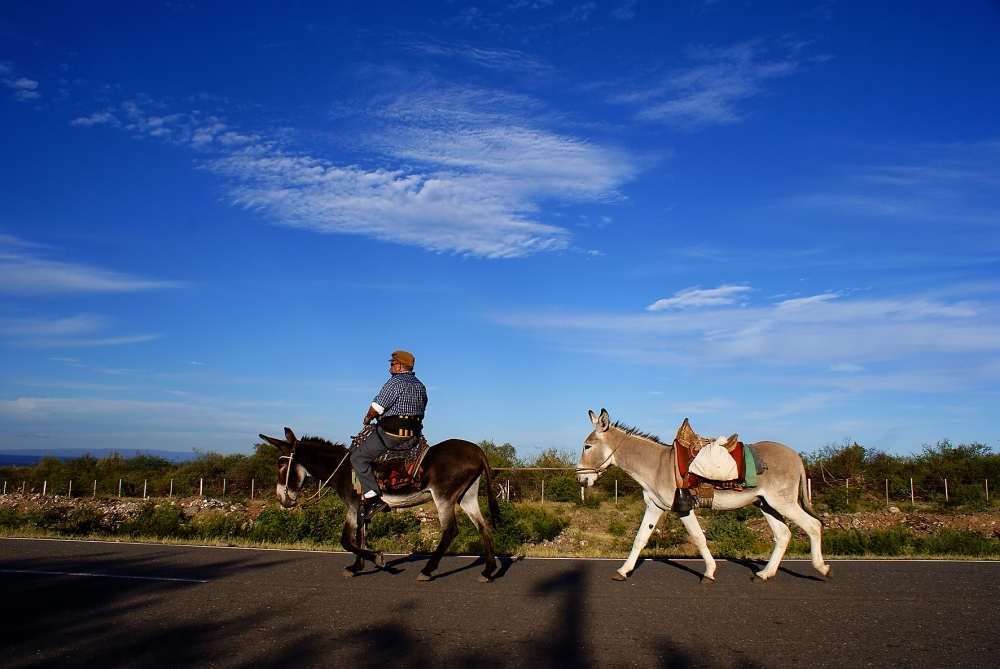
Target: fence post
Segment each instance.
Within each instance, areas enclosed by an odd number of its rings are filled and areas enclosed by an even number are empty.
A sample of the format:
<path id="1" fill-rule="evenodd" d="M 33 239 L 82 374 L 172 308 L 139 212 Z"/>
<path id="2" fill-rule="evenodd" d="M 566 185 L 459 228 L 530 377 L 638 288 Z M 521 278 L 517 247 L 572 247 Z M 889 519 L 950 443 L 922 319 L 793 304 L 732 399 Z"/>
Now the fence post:
<path id="1" fill-rule="evenodd" d="M 172 478 L 170 481 L 169 494 L 168 496 L 172 498 L 172 494 L 174 481 Z"/>
<path id="2" fill-rule="evenodd" d="M 97 480 L 94 480 L 93 493 L 93 498 L 96 499 L 97 484 Z"/>
<path id="3" fill-rule="evenodd" d="M 913 480 L 911 477 L 910 479 L 911 502 L 911 505 L 915 505 Z"/>
<path id="4" fill-rule="evenodd" d="M 144 480 L 144 484 L 143 499 L 147 499 L 147 498 L 148 479 Z"/>
<path id="5" fill-rule="evenodd" d="M 4 481 L 3 494 L 6 495 L 6 491 L 7 483 L 8 482 Z"/>
<path id="6" fill-rule="evenodd" d="M 580 490 L 581 502 L 584 501 L 584 486 L 581 485 Z"/>
<path id="7" fill-rule="evenodd" d="M 224 477 L 223 482 L 223 496 L 225 496 L 226 492 L 226 480 Z"/>
<path id="8" fill-rule="evenodd" d="M 122 489 L 122 479 L 119 480 L 118 492 L 118 496 L 119 498 L 121 497 Z"/>
<path id="9" fill-rule="evenodd" d="M 989 500 L 988 483 L 988 479 L 985 479 L 986 500 L 987 504 Z"/>
<path id="10" fill-rule="evenodd" d="M 946 503 L 949 501 L 948 486 L 947 478 L 945 478 L 944 481 L 944 486 L 946 499 Z"/>
<path id="11" fill-rule="evenodd" d="M 67 497 L 73 498 L 72 497 L 72 480 L 69 480 Z"/>
<path id="12" fill-rule="evenodd" d="M 812 500 L 811 483 L 811 478 L 810 478 L 808 479 L 807 480 L 807 488 L 808 498 L 811 504 Z"/>
<path id="13" fill-rule="evenodd" d="M 890 506 L 889 489 L 889 484 L 888 479 L 885 480 L 886 488 L 886 499 L 887 507 Z"/>
<path id="14" fill-rule="evenodd" d="M 199 496 L 203 496 L 203 483 L 204 479 L 202 478 L 200 478 Z"/>
<path id="15" fill-rule="evenodd" d="M 26 483 L 26 481 L 23 481 L 22 484 L 21 494 L 23 495 L 25 491 Z"/>
<path id="16" fill-rule="evenodd" d="M 544 484 L 545 482 L 543 477 L 541 484 L 541 503 L 544 504 Z"/>
<path id="17" fill-rule="evenodd" d="M 845 479 L 845 487 L 847 491 L 846 496 L 847 503 L 849 504 L 849 478 Z"/>
<path id="18" fill-rule="evenodd" d="M 615 479 L 615 502 L 616 506 L 618 502 L 618 481 L 619 480 Z"/>
<path id="19" fill-rule="evenodd" d="M 47 492 L 47 480 L 43 482 L 43 491 L 42 495 L 43 497 L 46 496 Z"/>
<path id="20" fill-rule="evenodd" d="M 255 487 L 255 479 L 252 479 L 251 484 L 251 500 L 253 500 L 255 491 L 254 489 Z"/>

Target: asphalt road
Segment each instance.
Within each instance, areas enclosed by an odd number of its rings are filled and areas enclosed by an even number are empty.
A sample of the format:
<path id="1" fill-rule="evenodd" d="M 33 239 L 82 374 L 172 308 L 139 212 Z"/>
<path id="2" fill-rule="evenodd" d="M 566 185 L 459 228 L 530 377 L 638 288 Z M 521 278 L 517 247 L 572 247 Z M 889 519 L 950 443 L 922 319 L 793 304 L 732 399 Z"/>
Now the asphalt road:
<path id="1" fill-rule="evenodd" d="M 428 584 L 415 581 L 424 559 L 391 558 L 388 570 L 347 579 L 340 575 L 352 558 L 343 554 L 44 540 L 0 539 L 0 667 L 241 667 L 378 669 L 447 667 L 726 667 L 1000 667 L 1000 563 L 964 562 L 834 561 L 835 580 L 820 579 L 805 561 L 787 561 L 778 576 L 765 584 L 752 583 L 753 562 L 720 562 L 715 585 L 699 584 L 700 562 L 645 560 L 626 583 L 610 579 L 619 561 L 583 560 L 506 560 L 495 583 L 477 584 L 478 566 L 469 558 L 446 558 L 440 576 Z"/>

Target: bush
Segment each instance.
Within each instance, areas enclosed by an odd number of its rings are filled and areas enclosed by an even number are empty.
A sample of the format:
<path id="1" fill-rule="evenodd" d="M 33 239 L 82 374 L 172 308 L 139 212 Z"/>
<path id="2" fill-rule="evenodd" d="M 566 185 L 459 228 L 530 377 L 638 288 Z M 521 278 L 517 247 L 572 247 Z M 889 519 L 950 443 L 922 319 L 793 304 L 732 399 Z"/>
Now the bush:
<path id="1" fill-rule="evenodd" d="M 707 539 L 711 544 L 710 548 L 713 554 L 720 557 L 746 557 L 751 554 L 760 552 L 761 535 L 748 528 L 735 512 L 718 512 L 712 519 L 711 524 L 705 533 Z"/>
<path id="2" fill-rule="evenodd" d="M 568 520 L 559 517 L 541 508 L 524 504 L 519 504 L 498 500 L 500 515 L 498 522 L 493 523 L 494 545 L 495 552 L 499 555 L 514 555 L 522 545 L 528 542 L 537 543 L 556 538 L 569 523 Z M 461 514 L 459 518 L 459 532 L 449 549 L 449 553 L 482 553 L 484 549 L 480 535 L 465 515 Z M 484 515 L 489 516 L 484 500 L 479 499 Z"/>
<path id="3" fill-rule="evenodd" d="M 153 537 L 158 538 L 183 537 L 188 534 L 183 516 L 178 508 L 167 504 L 155 505 L 149 502 L 141 510 L 138 516 L 123 522 L 119 528 L 119 534 L 129 537 Z"/>
<path id="4" fill-rule="evenodd" d="M 71 509 L 67 515 L 63 530 L 67 534 L 80 536 L 87 535 L 99 532 L 101 529 L 102 512 L 92 507 L 83 506 Z"/>
<path id="5" fill-rule="evenodd" d="M 574 476 L 570 474 L 564 474 L 555 476 L 547 481 L 545 487 L 546 499 L 550 501 L 567 502 L 572 502 L 579 501 L 580 497 L 580 490 L 581 486 Z"/>

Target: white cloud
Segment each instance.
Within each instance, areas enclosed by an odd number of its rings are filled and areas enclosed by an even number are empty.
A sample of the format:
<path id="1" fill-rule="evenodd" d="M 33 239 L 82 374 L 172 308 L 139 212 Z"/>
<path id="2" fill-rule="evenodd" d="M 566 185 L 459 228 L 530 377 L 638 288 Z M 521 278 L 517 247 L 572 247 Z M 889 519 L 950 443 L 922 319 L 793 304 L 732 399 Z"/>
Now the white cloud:
<path id="1" fill-rule="evenodd" d="M 81 314 L 76 316 L 54 319 L 25 318 L 7 319 L 0 319 L 0 335 L 28 335 L 61 336 L 87 334 L 107 327 L 107 319 L 102 316 L 87 314 Z M 75 362 L 70 359 L 52 358 L 68 362 Z"/>
<path id="2" fill-rule="evenodd" d="M 615 188 L 635 172 L 624 154 L 534 126 L 511 108 L 531 102 L 492 92 L 448 89 L 407 95 L 380 109 L 374 116 L 381 129 L 363 138 L 367 148 L 376 151 L 387 165 L 410 165 L 406 168 L 365 169 L 355 166 L 341 167 L 311 156 L 291 154 L 273 146 L 256 144 L 213 161 L 210 168 L 230 179 L 233 200 L 248 207 L 262 209 L 283 224 L 319 231 L 360 234 L 437 251 L 456 252 L 487 257 L 513 257 L 541 251 L 567 248 L 570 236 L 565 229 L 537 221 L 543 201 L 582 202 L 618 197 Z"/>
<path id="3" fill-rule="evenodd" d="M 629 155 L 547 127 L 553 122 L 533 99 L 482 89 L 426 86 L 372 106 L 358 105 L 365 127 L 356 147 L 372 166 L 336 164 L 312 152 L 289 148 L 287 128 L 269 139 L 232 130 L 218 117 L 192 113 L 166 113 L 165 105 L 146 99 L 132 100 L 114 108 L 72 121 L 74 125 L 119 124 L 124 130 L 214 154 L 205 166 L 229 180 L 229 193 L 235 203 L 263 212 L 279 224 L 329 233 L 358 234 L 432 250 L 498 258 L 570 247 L 569 231 L 539 220 L 547 202 L 573 203 L 620 198 L 616 189 L 638 171 Z"/>
<path id="4" fill-rule="evenodd" d="M 996 308 L 971 301 L 946 301 L 919 296 L 889 299 L 860 298 L 825 294 L 762 305 L 717 304 L 693 314 L 686 311 L 642 314 L 626 313 L 528 314 L 496 316 L 503 324 L 540 333 L 563 348 L 627 360 L 699 367 L 761 365 L 771 377 L 779 373 L 772 365 L 812 366 L 823 381 L 842 377 L 827 377 L 828 371 L 855 372 L 850 383 L 855 385 L 862 371 L 870 384 L 878 384 L 878 374 L 899 375 L 888 363 L 901 365 L 912 378 L 951 373 L 952 381 L 976 383 L 1000 375 L 1000 367 L 990 361 L 1000 355 L 1000 321 Z"/>
<path id="5" fill-rule="evenodd" d="M 177 287 L 177 283 L 144 279 L 112 271 L 74 263 L 46 259 L 25 251 L 25 247 L 34 246 L 3 234 L 0 238 L 0 293 L 15 295 L 35 295 L 53 293 L 116 292 L 130 292 Z"/>
<path id="6" fill-rule="evenodd" d="M 665 123 L 674 126 L 692 128 L 714 125 L 727 125 L 743 121 L 744 115 L 736 106 L 736 102 L 763 93 L 765 81 L 791 75 L 799 70 L 803 62 L 797 46 L 793 46 L 787 56 L 768 60 L 766 50 L 760 43 L 751 41 L 724 48 L 703 48 L 692 52 L 693 65 L 672 71 L 652 86 L 641 86 L 615 97 L 612 101 L 637 107 L 636 118 L 644 121 Z"/>
<path id="7" fill-rule="evenodd" d="M 637 3 L 638 0 L 623 0 L 610 14 L 612 17 L 624 21 L 631 20 L 635 14 L 634 7 Z"/>
<path id="8" fill-rule="evenodd" d="M 659 300 L 648 306 L 646 310 L 654 312 L 677 308 L 678 309 L 699 307 L 729 305 L 734 303 L 737 298 L 753 290 L 748 286 L 724 285 L 714 289 L 704 289 L 690 288 L 677 292 L 674 297 Z"/>
<path id="9" fill-rule="evenodd" d="M 111 111 L 105 111 L 101 112 L 96 112 L 87 117 L 78 118 L 70 122 L 71 125 L 78 126 L 91 127 L 95 125 L 108 125 L 112 127 L 119 127 L 121 124 Z"/>
<path id="10" fill-rule="evenodd" d="M 782 203 L 786 206 L 824 211 L 836 210 L 838 216 L 845 214 L 867 218 L 894 219 L 905 222 L 960 223 L 979 225 L 997 225 L 1000 221 L 1000 142 L 913 146 L 893 150 L 883 163 L 854 169 L 832 188 L 788 199 Z"/>

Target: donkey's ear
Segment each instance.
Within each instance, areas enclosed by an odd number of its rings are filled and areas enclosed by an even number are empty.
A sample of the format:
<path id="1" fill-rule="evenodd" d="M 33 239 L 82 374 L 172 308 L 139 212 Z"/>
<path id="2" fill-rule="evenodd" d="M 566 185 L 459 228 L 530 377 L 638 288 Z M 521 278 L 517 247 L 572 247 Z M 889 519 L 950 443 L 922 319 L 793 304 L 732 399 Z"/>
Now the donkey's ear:
<path id="1" fill-rule="evenodd" d="M 598 416 L 591 410 L 589 410 L 588 413 L 590 419 L 596 428 L 599 424 Z"/>
<path id="2" fill-rule="evenodd" d="M 284 451 L 290 450 L 290 445 L 288 442 L 262 434 L 258 436 L 273 445 Z"/>
<path id="3" fill-rule="evenodd" d="M 298 441 L 297 437 L 291 429 L 285 426 L 284 430 L 286 439 L 288 443 L 293 444 Z"/>
<path id="4" fill-rule="evenodd" d="M 607 431 L 610 426 L 610 419 L 606 409 L 602 408 L 600 415 L 596 419 L 591 411 L 591 419 L 598 431 L 603 432 Z"/>

